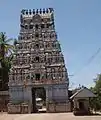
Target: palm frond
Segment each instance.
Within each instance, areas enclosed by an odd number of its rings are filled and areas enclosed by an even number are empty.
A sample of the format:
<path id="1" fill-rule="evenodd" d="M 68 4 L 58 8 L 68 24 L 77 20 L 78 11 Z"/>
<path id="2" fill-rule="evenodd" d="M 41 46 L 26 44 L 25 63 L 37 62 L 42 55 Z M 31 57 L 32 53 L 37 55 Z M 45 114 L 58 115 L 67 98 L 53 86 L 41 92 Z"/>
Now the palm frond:
<path id="1" fill-rule="evenodd" d="M 10 69 L 10 65 L 13 58 L 13 56 L 14 46 L 8 43 L 11 41 L 13 41 L 13 39 L 7 39 L 6 35 L 4 34 L 6 33 L 1 32 L 0 35 L 0 41 L 1 51 L 0 56 L 0 60 L 2 64 L 3 69 L 4 68 L 8 68 L 8 71 Z"/>
<path id="2" fill-rule="evenodd" d="M 14 56 L 13 55 L 12 53 L 9 57 L 9 61 L 11 62 Z"/>
<path id="3" fill-rule="evenodd" d="M 11 49 L 8 49 L 8 50 L 11 56 L 12 54 L 13 56 L 13 53 Z"/>
<path id="4" fill-rule="evenodd" d="M 7 36 L 6 38 L 5 32 L 1 32 L 0 35 L 0 39 L 4 40 L 2 41 L 6 40 Z"/>
<path id="5" fill-rule="evenodd" d="M 0 60 L 1 62 L 2 58 L 0 55 Z"/>
<path id="6" fill-rule="evenodd" d="M 5 44 L 11 48 L 15 47 L 14 46 L 10 44 L 6 44 L 8 43 Z"/>
<path id="7" fill-rule="evenodd" d="M 8 49 L 9 49 L 7 45 L 4 45 L 4 49 L 5 53 L 8 53 Z"/>
<path id="8" fill-rule="evenodd" d="M 7 43 L 11 42 L 9 41 L 13 41 L 15 40 L 11 38 L 4 41 Z"/>
<path id="9" fill-rule="evenodd" d="M 2 38 L 0 38 L 0 44 L 5 44 L 5 40 L 4 42 Z"/>
<path id="10" fill-rule="evenodd" d="M 5 43 L 0 39 L 0 45 Z"/>
<path id="11" fill-rule="evenodd" d="M 6 38 L 5 33 L 1 32 L 0 35 L 0 44 L 3 44 L 5 42 Z"/>
<path id="12" fill-rule="evenodd" d="M 15 46 L 8 44 L 4 44 L 9 48 L 7 49 L 12 49 L 13 51 L 14 47 Z"/>

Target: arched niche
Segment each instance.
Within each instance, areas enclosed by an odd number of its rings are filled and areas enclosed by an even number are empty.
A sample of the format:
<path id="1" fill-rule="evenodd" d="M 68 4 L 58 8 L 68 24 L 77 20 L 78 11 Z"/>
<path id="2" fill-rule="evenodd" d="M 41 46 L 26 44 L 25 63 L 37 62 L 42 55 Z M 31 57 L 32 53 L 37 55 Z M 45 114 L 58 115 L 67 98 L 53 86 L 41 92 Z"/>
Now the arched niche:
<path id="1" fill-rule="evenodd" d="M 37 15 L 33 16 L 33 18 L 32 18 L 34 23 L 40 23 L 42 20 L 41 16 L 39 14 L 35 14 Z"/>

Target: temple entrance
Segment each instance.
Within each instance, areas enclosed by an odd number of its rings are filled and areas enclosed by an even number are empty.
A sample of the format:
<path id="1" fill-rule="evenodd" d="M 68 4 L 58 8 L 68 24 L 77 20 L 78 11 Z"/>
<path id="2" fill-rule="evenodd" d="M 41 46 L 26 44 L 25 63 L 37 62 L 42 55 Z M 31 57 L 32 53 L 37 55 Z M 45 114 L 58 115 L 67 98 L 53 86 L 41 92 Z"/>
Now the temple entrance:
<path id="1" fill-rule="evenodd" d="M 32 106 L 33 110 L 32 108 L 32 113 L 43 112 L 45 112 L 46 108 L 45 110 L 46 106 L 46 91 L 44 87 L 33 87 L 32 90 Z"/>

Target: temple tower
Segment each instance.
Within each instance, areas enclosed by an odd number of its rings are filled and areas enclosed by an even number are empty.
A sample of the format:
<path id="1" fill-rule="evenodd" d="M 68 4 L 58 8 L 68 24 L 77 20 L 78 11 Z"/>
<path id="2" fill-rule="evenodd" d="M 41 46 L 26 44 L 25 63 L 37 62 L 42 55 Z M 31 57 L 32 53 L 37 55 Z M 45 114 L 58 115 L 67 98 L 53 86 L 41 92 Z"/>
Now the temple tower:
<path id="1" fill-rule="evenodd" d="M 32 88 L 43 87 L 46 91 L 46 104 L 47 112 L 52 112 L 67 111 L 66 104 L 67 106 L 68 98 L 68 87 L 69 83 L 67 71 L 64 60 L 63 53 L 62 55 L 60 44 L 58 40 L 56 30 L 55 32 L 54 16 L 54 12 L 53 8 L 46 8 L 48 9 L 24 10 L 21 11 L 20 20 L 20 31 L 17 44 L 15 46 L 15 53 L 14 58 L 12 64 L 12 66 L 9 77 L 9 86 L 10 100 L 8 106 L 9 112 L 12 113 L 12 111 L 18 112 L 21 112 L 20 107 L 18 111 L 17 106 L 25 102 L 28 107 L 28 111 L 33 112 L 33 107 Z"/>

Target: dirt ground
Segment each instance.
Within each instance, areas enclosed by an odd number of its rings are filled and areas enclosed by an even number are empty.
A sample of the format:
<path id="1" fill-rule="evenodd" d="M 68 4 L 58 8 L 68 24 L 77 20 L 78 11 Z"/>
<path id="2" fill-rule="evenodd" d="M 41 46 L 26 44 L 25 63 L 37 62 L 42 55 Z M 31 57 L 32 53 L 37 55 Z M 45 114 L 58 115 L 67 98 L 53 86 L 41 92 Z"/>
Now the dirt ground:
<path id="1" fill-rule="evenodd" d="M 0 113 L 0 120 L 101 120 L 101 116 L 75 116 L 71 113 L 46 113 L 32 114 L 12 114 Z"/>

